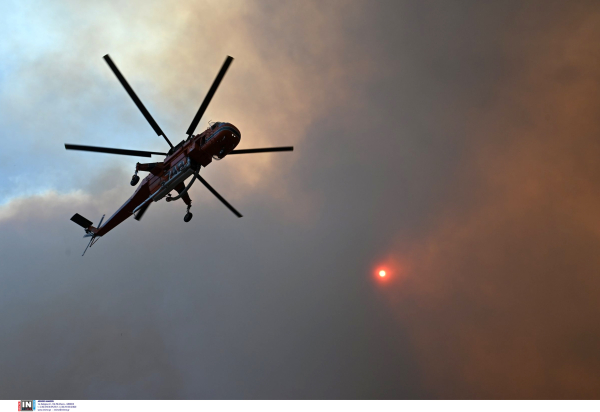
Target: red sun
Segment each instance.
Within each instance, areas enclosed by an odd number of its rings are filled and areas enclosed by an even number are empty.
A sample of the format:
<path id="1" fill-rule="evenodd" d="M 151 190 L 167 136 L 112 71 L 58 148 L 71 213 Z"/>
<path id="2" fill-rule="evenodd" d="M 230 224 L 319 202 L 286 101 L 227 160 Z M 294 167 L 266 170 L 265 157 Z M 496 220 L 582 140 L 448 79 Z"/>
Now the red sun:
<path id="1" fill-rule="evenodd" d="M 386 271 L 384 270 L 380 270 L 378 273 L 381 278 L 382 276 L 382 278 L 386 276 Z"/>

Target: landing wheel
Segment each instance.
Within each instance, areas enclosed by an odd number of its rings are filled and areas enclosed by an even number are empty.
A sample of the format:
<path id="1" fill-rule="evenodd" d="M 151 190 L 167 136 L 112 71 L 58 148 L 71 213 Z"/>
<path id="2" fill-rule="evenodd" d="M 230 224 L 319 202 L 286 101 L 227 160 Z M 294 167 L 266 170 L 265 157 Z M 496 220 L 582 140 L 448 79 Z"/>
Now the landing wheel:
<path id="1" fill-rule="evenodd" d="M 132 185 L 130 186 L 134 186 L 137 185 L 140 179 L 139 176 L 135 175 L 133 175 L 130 183 Z"/>
<path id="2" fill-rule="evenodd" d="M 184 221 L 187 222 L 188 222 L 192 219 L 193 215 L 191 212 L 188 212 L 184 217 Z"/>

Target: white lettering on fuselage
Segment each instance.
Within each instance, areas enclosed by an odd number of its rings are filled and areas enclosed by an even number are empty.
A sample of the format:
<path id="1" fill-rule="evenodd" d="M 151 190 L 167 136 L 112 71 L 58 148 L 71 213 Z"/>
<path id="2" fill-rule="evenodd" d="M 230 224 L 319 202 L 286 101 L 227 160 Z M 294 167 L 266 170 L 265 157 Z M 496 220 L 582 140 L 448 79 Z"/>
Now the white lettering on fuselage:
<path id="1" fill-rule="evenodd" d="M 189 158 L 184 159 L 179 162 L 169 170 L 169 180 L 175 176 L 179 173 L 187 166 L 189 166 L 190 163 Z"/>

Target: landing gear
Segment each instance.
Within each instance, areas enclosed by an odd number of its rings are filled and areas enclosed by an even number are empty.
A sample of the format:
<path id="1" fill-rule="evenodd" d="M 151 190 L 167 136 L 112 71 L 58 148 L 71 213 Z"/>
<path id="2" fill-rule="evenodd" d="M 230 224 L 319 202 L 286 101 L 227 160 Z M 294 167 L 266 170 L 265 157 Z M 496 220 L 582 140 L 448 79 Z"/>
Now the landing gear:
<path id="1" fill-rule="evenodd" d="M 189 210 L 190 210 L 191 205 L 188 205 L 187 210 L 187 212 L 185 216 L 184 215 L 184 220 L 185 222 L 189 222 L 192 219 L 193 215 Z"/>
<path id="2" fill-rule="evenodd" d="M 138 175 L 137 174 L 137 169 L 134 175 L 133 175 L 131 180 L 130 185 L 133 186 L 137 185 L 140 179 Z"/>

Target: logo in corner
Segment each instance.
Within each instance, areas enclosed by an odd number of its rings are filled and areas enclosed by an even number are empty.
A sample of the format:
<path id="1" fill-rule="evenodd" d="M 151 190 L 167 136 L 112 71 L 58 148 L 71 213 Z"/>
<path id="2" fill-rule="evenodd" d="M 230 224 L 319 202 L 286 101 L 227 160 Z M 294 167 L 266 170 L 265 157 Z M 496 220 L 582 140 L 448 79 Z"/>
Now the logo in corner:
<path id="1" fill-rule="evenodd" d="M 36 401 L 34 400 L 22 400 L 18 402 L 18 411 L 35 411 L 36 409 Z"/>

